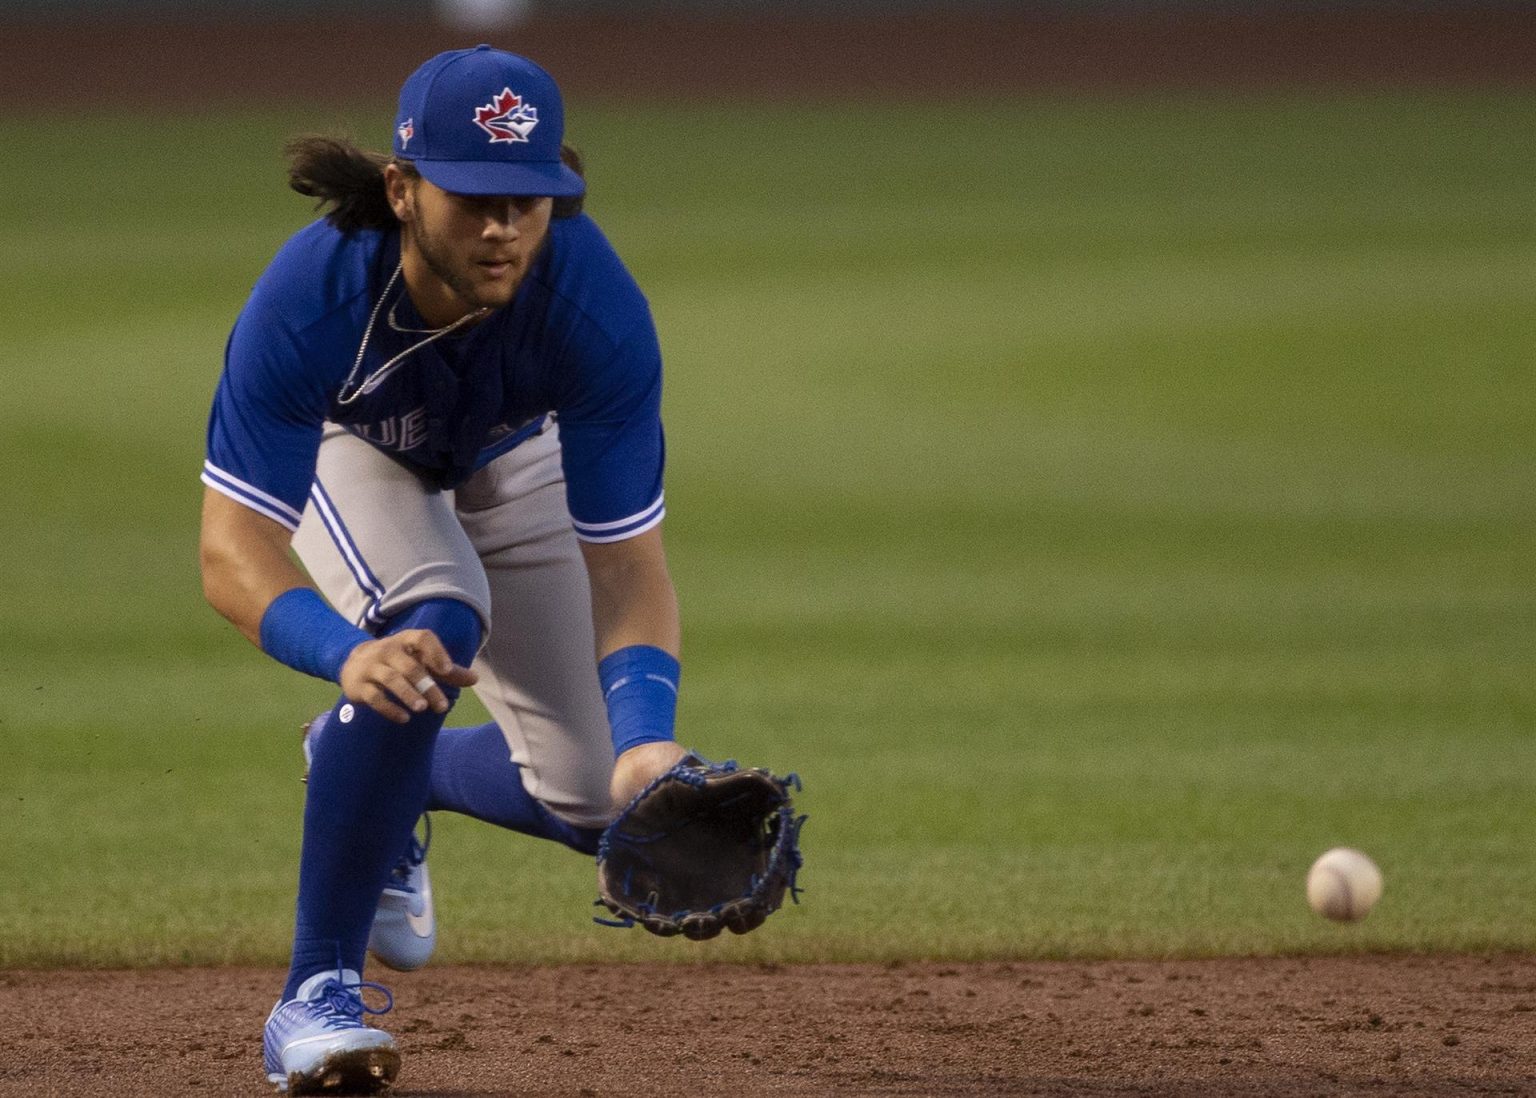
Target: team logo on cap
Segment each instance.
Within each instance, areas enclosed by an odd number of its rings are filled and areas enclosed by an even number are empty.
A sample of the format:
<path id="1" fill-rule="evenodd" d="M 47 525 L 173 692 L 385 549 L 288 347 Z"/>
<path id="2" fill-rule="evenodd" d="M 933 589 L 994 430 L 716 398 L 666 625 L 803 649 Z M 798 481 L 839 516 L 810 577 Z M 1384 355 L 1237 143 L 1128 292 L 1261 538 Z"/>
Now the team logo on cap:
<path id="1" fill-rule="evenodd" d="M 397 128 L 397 133 L 400 139 L 402 149 L 406 148 L 409 142 L 414 135 L 413 119 L 409 118 Z"/>
<path id="2" fill-rule="evenodd" d="M 528 135 L 537 124 L 537 110 L 508 88 L 504 88 L 490 103 L 476 109 L 474 122 L 490 135 L 491 144 L 528 142 Z"/>

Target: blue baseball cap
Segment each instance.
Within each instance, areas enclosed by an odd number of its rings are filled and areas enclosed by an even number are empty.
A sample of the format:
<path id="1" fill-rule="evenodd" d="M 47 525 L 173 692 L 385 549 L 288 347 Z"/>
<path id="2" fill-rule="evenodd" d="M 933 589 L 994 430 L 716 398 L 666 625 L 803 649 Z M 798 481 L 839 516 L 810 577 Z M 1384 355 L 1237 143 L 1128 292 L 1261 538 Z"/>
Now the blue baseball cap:
<path id="1" fill-rule="evenodd" d="M 396 157 L 412 161 L 422 176 L 448 192 L 477 195 L 579 196 L 585 192 L 584 180 L 560 160 L 564 123 L 562 97 L 552 77 L 531 60 L 484 44 L 471 48 L 440 53 L 421 65 L 401 88 L 393 151 Z"/>

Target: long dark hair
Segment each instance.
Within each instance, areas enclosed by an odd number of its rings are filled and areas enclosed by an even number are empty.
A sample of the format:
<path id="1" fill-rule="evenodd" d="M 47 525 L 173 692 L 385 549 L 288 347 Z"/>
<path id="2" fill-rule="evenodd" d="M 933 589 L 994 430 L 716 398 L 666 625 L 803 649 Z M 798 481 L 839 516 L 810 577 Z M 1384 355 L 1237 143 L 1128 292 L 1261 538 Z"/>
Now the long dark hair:
<path id="1" fill-rule="evenodd" d="M 328 221 L 342 232 L 393 228 L 398 222 L 386 196 L 383 168 L 392 162 L 409 177 L 419 175 L 411 162 L 362 149 L 346 138 L 323 135 L 304 135 L 290 140 L 283 149 L 289 163 L 288 184 L 297 193 L 317 199 L 317 210 L 323 210 Z M 573 217 L 583 209 L 583 196 L 554 198 L 553 218 Z M 583 160 L 575 148 L 562 143 L 561 160 L 585 179 Z"/>

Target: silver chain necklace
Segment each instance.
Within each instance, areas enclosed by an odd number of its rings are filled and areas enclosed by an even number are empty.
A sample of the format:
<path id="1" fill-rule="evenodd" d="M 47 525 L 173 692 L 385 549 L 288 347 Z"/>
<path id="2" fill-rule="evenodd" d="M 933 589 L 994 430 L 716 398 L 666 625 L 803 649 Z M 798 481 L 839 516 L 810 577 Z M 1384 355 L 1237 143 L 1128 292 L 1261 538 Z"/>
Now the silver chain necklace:
<path id="1" fill-rule="evenodd" d="M 468 313 L 446 326 L 436 329 L 413 329 L 400 327 L 395 321 L 394 305 L 389 309 L 389 322 L 396 331 L 426 335 L 426 337 L 392 357 L 370 374 L 348 396 L 348 389 L 352 387 L 362 366 L 369 341 L 381 310 L 402 273 L 403 260 L 396 267 L 372 311 L 351 370 L 344 381 L 337 399 L 338 405 L 347 406 L 362 396 L 375 391 L 405 358 L 430 343 L 489 313 L 491 309 L 483 308 Z"/>

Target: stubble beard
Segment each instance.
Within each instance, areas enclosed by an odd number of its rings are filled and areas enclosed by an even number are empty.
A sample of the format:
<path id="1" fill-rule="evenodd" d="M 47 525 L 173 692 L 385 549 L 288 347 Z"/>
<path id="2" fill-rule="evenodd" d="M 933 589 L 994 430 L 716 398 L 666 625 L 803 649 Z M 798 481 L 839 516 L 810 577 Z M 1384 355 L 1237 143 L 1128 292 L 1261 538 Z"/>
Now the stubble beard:
<path id="1" fill-rule="evenodd" d="M 435 239 L 418 222 L 413 228 L 413 243 L 429 271 L 449 288 L 470 310 L 491 309 L 507 304 L 520 282 L 520 278 L 513 282 L 505 300 L 483 300 L 476 284 L 453 259 L 453 249 Z"/>

